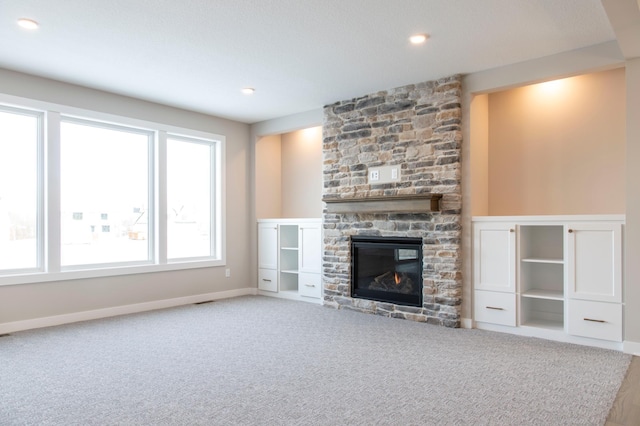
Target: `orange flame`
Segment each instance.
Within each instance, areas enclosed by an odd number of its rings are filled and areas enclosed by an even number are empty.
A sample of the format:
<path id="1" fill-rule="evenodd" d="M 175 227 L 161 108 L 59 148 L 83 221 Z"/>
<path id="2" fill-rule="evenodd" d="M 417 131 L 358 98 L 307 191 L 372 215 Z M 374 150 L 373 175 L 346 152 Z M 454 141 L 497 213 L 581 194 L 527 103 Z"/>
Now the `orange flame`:
<path id="1" fill-rule="evenodd" d="M 394 273 L 394 277 L 396 285 L 399 285 L 401 281 L 400 275 L 396 272 Z"/>

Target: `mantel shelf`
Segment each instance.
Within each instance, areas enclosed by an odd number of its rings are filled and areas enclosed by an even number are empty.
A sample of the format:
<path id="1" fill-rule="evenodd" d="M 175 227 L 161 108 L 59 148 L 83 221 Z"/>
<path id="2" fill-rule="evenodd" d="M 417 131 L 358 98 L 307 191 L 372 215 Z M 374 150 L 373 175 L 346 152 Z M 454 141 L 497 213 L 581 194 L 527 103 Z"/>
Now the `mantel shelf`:
<path id="1" fill-rule="evenodd" d="M 327 213 L 418 213 L 435 212 L 440 210 L 440 201 L 443 194 L 411 194 L 409 195 L 398 195 L 378 197 L 354 198 L 323 198 L 323 202 L 327 203 Z"/>

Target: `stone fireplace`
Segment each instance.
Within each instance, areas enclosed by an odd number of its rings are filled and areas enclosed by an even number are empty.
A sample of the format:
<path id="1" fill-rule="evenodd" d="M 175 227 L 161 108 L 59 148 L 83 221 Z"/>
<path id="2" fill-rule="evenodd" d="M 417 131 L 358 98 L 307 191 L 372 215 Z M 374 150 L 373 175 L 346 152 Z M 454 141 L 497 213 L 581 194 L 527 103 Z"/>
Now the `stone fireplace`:
<path id="1" fill-rule="evenodd" d="M 324 109 L 323 140 L 323 198 L 326 203 L 324 212 L 323 273 L 325 305 L 459 328 L 462 287 L 460 251 L 461 228 L 460 149 L 462 141 L 461 122 L 461 77 L 457 76 L 406 86 L 328 105 Z M 385 241 L 408 239 L 420 245 L 420 276 L 412 271 L 410 277 L 403 269 L 415 268 L 417 263 L 411 259 L 413 251 L 391 251 L 398 261 L 384 260 L 392 271 L 353 270 L 353 244 L 359 241 Z M 370 272 L 373 276 L 366 277 L 367 282 L 378 280 L 374 292 L 391 286 L 389 279 L 408 278 L 413 282 L 401 284 L 407 289 L 415 285 L 419 294 L 409 303 L 387 297 L 364 297 L 354 279 Z M 400 175 L 392 182 L 379 183 L 370 179 L 369 169 L 391 167 Z"/>

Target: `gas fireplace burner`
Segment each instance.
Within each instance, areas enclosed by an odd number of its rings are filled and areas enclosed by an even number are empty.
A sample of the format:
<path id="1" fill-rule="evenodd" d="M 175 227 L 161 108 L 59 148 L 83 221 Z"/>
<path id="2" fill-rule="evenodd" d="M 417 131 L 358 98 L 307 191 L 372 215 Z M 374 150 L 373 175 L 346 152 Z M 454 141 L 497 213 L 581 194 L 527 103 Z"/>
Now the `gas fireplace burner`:
<path id="1" fill-rule="evenodd" d="M 355 237 L 351 237 L 351 258 L 352 262 L 351 287 L 351 297 L 411 306 L 422 306 L 422 273 L 423 267 L 422 238 L 386 237 Z"/>

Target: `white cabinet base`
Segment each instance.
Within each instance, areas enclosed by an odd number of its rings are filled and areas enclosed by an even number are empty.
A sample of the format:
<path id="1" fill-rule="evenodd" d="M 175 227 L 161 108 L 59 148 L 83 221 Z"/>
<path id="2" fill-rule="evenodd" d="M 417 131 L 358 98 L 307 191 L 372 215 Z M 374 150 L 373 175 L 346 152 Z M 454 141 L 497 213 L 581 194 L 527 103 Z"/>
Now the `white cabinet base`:
<path id="1" fill-rule="evenodd" d="M 514 327 L 474 321 L 474 328 L 481 330 L 506 333 L 510 334 L 544 339 L 567 343 L 575 344 L 619 351 L 623 351 L 623 343 L 599 339 L 589 338 L 571 335 L 561 330 L 554 330 L 545 328 L 525 326 Z"/>
<path id="2" fill-rule="evenodd" d="M 623 329 L 622 270 L 622 234 L 624 227 L 624 215 L 591 215 L 587 216 L 527 216 L 473 217 L 474 235 L 473 248 L 474 320 L 477 328 L 618 350 L 622 350 Z M 511 278 L 514 271 L 515 279 Z"/>
<path id="3" fill-rule="evenodd" d="M 309 297 L 302 296 L 297 292 L 286 292 L 288 291 L 280 292 L 272 292 L 268 291 L 258 290 L 257 294 L 261 296 L 273 297 L 278 298 L 297 301 L 301 301 L 316 304 L 323 305 L 323 298 Z"/>
<path id="4" fill-rule="evenodd" d="M 321 252 L 322 236 L 322 226 L 321 219 L 288 219 L 263 219 L 258 221 L 258 294 L 262 295 L 322 304 Z"/>

